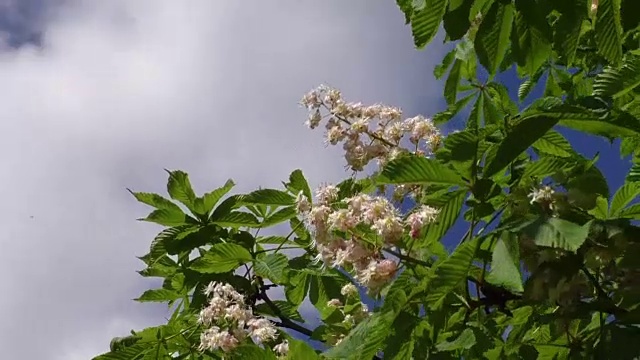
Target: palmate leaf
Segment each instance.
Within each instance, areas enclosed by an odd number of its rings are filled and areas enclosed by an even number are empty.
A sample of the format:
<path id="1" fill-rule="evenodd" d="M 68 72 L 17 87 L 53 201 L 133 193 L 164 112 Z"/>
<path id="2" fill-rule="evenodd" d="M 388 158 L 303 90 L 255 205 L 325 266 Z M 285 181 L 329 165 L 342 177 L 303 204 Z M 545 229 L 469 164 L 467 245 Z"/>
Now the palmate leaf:
<path id="1" fill-rule="evenodd" d="M 448 0 L 422 0 L 423 6 L 416 8 L 414 8 L 411 17 L 411 27 L 415 46 L 420 49 L 430 42 L 436 34 L 439 28 L 447 8 Z"/>
<path id="2" fill-rule="evenodd" d="M 612 67 L 606 67 L 601 73 L 597 75 L 593 85 L 593 92 L 596 96 L 617 98 L 632 91 L 640 85 L 640 56 L 628 54 L 625 58 L 621 68 Z"/>
<path id="3" fill-rule="evenodd" d="M 259 227 L 259 222 L 255 216 L 249 213 L 236 211 L 233 211 L 215 218 L 211 219 L 211 223 L 218 225 L 222 227 L 232 227 L 236 228 L 243 227 Z"/>
<path id="4" fill-rule="evenodd" d="M 633 219 L 636 220 L 640 220 L 640 204 L 634 204 L 624 209 L 619 212 L 618 217 L 623 218 Z"/>
<path id="5" fill-rule="evenodd" d="M 430 304 L 434 308 L 439 307 L 446 296 L 452 291 L 465 281 L 474 257 L 479 239 L 475 237 L 473 240 L 465 242 L 458 246 L 450 256 L 433 269 L 434 275 L 433 279 L 429 283 L 426 292 L 425 301 Z"/>
<path id="6" fill-rule="evenodd" d="M 311 190 L 307 181 L 305 177 L 300 169 L 296 169 L 291 173 L 289 177 L 289 182 L 284 186 L 295 194 L 302 192 L 310 201 L 313 197 L 312 196 Z"/>
<path id="7" fill-rule="evenodd" d="M 445 99 L 448 105 L 453 105 L 457 100 L 457 93 L 461 75 L 462 60 L 456 59 L 445 83 L 444 92 Z"/>
<path id="8" fill-rule="evenodd" d="M 618 65 L 622 60 L 623 55 L 622 44 L 622 28 L 620 14 L 620 0 L 599 0 L 595 23 L 595 36 L 598 53 L 614 65 Z"/>
<path id="9" fill-rule="evenodd" d="M 182 295 L 173 290 L 161 288 L 159 289 L 153 289 L 145 291 L 139 298 L 135 299 L 135 301 L 144 302 L 164 302 L 173 301 L 178 299 L 182 297 Z"/>
<path id="10" fill-rule="evenodd" d="M 522 275 L 519 268 L 520 262 L 520 253 L 518 240 L 514 234 L 509 232 L 504 231 L 496 243 L 494 247 L 491 264 L 491 271 L 486 279 L 489 283 L 501 286 L 513 292 L 520 293 L 524 291 L 522 280 Z"/>
<path id="11" fill-rule="evenodd" d="M 540 69 L 533 75 L 529 77 L 524 81 L 521 84 L 518 89 L 518 93 L 517 95 L 520 102 L 524 101 L 531 91 L 537 84 L 539 80 L 544 73 L 543 69 Z"/>
<path id="12" fill-rule="evenodd" d="M 202 197 L 199 197 L 194 200 L 194 209 L 196 213 L 203 215 L 209 214 L 209 213 L 215 206 L 219 202 L 221 198 L 227 194 L 235 185 L 233 180 L 229 179 L 223 186 L 212 191 L 206 194 Z"/>
<path id="13" fill-rule="evenodd" d="M 640 183 L 629 182 L 620 187 L 614 195 L 610 207 L 609 212 L 609 216 L 613 218 L 617 217 L 625 207 L 637 197 L 640 196 Z"/>
<path id="14" fill-rule="evenodd" d="M 154 350 L 155 343 L 137 343 L 131 346 L 126 347 L 121 350 L 113 352 L 106 353 L 95 357 L 91 360 L 139 360 L 143 359 L 144 355 Z"/>
<path id="15" fill-rule="evenodd" d="M 471 25 L 470 18 L 470 12 L 475 0 L 458 0 L 449 2 L 449 11 L 443 16 L 443 26 L 450 40 L 453 41 L 461 39 L 468 31 Z"/>
<path id="16" fill-rule="evenodd" d="M 455 171 L 435 160 L 415 155 L 398 157 L 387 164 L 377 179 L 378 184 L 437 184 L 460 185 L 465 185 L 466 183 Z"/>
<path id="17" fill-rule="evenodd" d="M 145 218 L 138 219 L 138 220 L 156 223 L 165 226 L 179 226 L 187 224 L 194 224 L 198 222 L 184 213 L 179 209 L 161 209 L 155 210 Z"/>
<path id="18" fill-rule="evenodd" d="M 297 359 L 311 360 L 320 359 L 319 355 L 315 351 L 313 348 L 303 341 L 290 339 L 289 342 L 289 351 L 287 355 L 286 360 L 299 360 Z"/>
<path id="19" fill-rule="evenodd" d="M 451 341 L 447 341 L 437 344 L 436 348 L 440 351 L 451 351 L 463 349 L 469 349 L 476 344 L 476 338 L 473 331 L 469 328 L 463 330 L 460 334 L 455 340 Z"/>
<path id="20" fill-rule="evenodd" d="M 531 162 L 526 165 L 524 173 L 522 179 L 526 181 L 533 177 L 540 179 L 553 175 L 558 171 L 566 169 L 572 165 L 572 163 L 563 158 L 561 158 L 550 156 L 546 156 L 536 161 Z"/>
<path id="21" fill-rule="evenodd" d="M 283 315 L 292 320 L 300 322 L 304 322 L 304 320 L 298 311 L 296 306 L 292 305 L 288 301 L 276 300 L 271 301 L 279 311 L 279 313 Z M 269 316 L 273 317 L 277 317 L 273 311 L 270 306 L 265 303 L 260 304 L 256 305 L 255 309 L 258 313 Z"/>
<path id="22" fill-rule="evenodd" d="M 389 329 L 395 319 L 395 315 L 392 311 L 381 313 L 382 312 L 375 313 L 370 316 L 357 325 L 342 342 L 336 346 L 323 353 L 323 355 L 326 359 L 355 360 L 370 360 L 382 348 L 389 333 Z"/>
<path id="23" fill-rule="evenodd" d="M 442 78 L 446 72 L 448 70 L 455 59 L 456 51 L 456 49 L 453 49 L 446 54 L 441 63 L 435 66 L 434 69 L 433 73 L 435 78 L 438 79 Z"/>
<path id="24" fill-rule="evenodd" d="M 582 245 L 588 236 L 591 223 L 589 222 L 584 225 L 579 225 L 569 221 L 557 218 L 549 218 L 547 219 L 541 218 L 529 226 L 525 230 L 535 241 L 536 245 L 545 247 L 560 248 L 567 251 L 576 252 Z"/>
<path id="25" fill-rule="evenodd" d="M 224 273 L 235 269 L 239 266 L 252 260 L 252 257 L 248 250 L 241 246 L 231 243 L 220 243 L 214 245 L 202 256 L 194 261 L 189 267 L 193 270 L 202 273 Z"/>
<path id="26" fill-rule="evenodd" d="M 157 209 L 164 209 L 168 210 L 172 212 L 182 212 L 179 206 L 167 199 L 158 194 L 150 193 L 138 192 L 134 192 L 129 189 L 127 189 L 138 201 L 153 207 Z"/>
<path id="27" fill-rule="evenodd" d="M 513 4 L 500 1 L 495 1 L 481 23 L 478 29 L 475 40 L 475 47 L 478 59 L 491 75 L 495 75 L 504 57 L 509 44 L 509 39 L 511 32 L 515 10 Z"/>

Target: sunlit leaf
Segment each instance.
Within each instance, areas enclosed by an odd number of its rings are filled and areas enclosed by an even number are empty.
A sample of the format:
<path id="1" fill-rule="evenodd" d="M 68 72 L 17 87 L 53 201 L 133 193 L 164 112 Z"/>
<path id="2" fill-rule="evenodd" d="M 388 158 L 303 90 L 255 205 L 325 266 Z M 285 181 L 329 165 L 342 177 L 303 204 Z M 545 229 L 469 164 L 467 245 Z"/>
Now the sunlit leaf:
<path id="1" fill-rule="evenodd" d="M 481 64 L 488 70 L 491 75 L 495 74 L 505 55 L 509 42 L 515 11 L 513 4 L 500 1 L 495 1 L 489 11 L 483 19 L 476 35 L 475 44 L 476 53 Z"/>
<path id="2" fill-rule="evenodd" d="M 189 267 L 193 270 L 202 273 L 224 273 L 235 269 L 243 264 L 251 261 L 252 257 L 248 250 L 241 246 L 230 243 L 221 243 L 213 245 L 202 257 L 195 260 Z"/>

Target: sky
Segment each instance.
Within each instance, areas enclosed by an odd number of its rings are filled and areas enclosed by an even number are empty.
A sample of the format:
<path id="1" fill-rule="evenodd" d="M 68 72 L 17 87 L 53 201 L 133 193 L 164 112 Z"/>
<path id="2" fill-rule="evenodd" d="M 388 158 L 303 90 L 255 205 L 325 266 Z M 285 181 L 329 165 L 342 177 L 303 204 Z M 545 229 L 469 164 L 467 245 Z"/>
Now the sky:
<path id="1" fill-rule="evenodd" d="M 281 0 L 276 8 L 261 2 L 140 0 L 136 1 L 44 0 L 0 0 L 0 157 L 3 200 L 0 209 L 5 234 L 1 237 L 0 268 L 5 277 L 0 305 L 0 347 L 7 359 L 84 360 L 107 350 L 111 337 L 125 335 L 131 330 L 162 323 L 166 314 L 164 307 L 131 301 L 152 285 L 134 272 L 143 266 L 136 257 L 144 254 L 159 227 L 134 220 L 147 214 L 150 209 L 137 203 L 126 190 L 165 193 L 166 175 L 163 168 L 187 170 L 198 193 L 209 191 L 233 177 L 239 191 L 279 186 L 292 170 L 301 168 L 314 186 L 322 182 L 334 182 L 347 177 L 340 149 L 326 149 L 320 132 L 305 129 L 306 112 L 296 104 L 304 93 L 323 82 L 341 89 L 349 100 L 370 103 L 380 102 L 402 107 L 407 116 L 433 113 L 441 109 L 440 84 L 433 79 L 432 68 L 446 52 L 439 40 L 423 52 L 414 51 L 410 31 L 392 0 L 337 1 Z"/>

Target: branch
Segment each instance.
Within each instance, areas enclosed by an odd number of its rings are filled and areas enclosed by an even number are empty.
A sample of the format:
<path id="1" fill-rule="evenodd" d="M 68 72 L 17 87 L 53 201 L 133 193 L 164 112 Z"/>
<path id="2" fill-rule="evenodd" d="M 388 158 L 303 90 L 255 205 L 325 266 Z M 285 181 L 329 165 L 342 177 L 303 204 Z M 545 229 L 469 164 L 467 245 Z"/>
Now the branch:
<path id="1" fill-rule="evenodd" d="M 258 298 L 262 299 L 273 312 L 281 321 L 279 322 L 275 322 L 276 325 L 294 330 L 302 334 L 309 336 L 313 335 L 313 331 L 294 322 L 283 314 L 280 310 L 269 298 L 264 290 L 261 291 Z"/>

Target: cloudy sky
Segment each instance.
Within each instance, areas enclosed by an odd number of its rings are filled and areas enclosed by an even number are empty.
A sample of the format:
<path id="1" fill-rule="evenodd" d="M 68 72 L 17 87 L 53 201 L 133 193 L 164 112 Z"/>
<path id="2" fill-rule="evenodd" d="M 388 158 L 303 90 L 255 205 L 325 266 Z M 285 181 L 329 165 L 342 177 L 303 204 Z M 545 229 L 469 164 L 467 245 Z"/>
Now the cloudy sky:
<path id="1" fill-rule="evenodd" d="M 302 94 L 322 82 L 339 87 L 351 101 L 382 102 L 402 107 L 408 115 L 431 113 L 441 106 L 438 88 L 431 74 L 432 66 L 441 59 L 444 49 L 435 44 L 425 52 L 416 52 L 402 16 L 392 0 L 326 1 L 282 1 L 54 0 L 0 0 L 0 126 L 1 194 L 0 213 L 5 234 L 1 236 L 0 269 L 4 275 L 0 312 L 0 347 L 6 359 L 85 360 L 108 349 L 110 338 L 126 334 L 130 329 L 162 323 L 163 308 L 130 301 L 151 285 L 135 273 L 142 265 L 134 256 L 144 254 L 159 227 L 135 221 L 149 210 L 137 204 L 124 188 L 164 193 L 166 175 L 162 168 L 187 170 L 198 193 L 220 186 L 228 177 L 236 180 L 240 192 L 263 186 L 277 187 L 293 169 L 302 168 L 313 184 L 344 178 L 341 152 L 323 147 L 321 134 L 304 128 L 305 112 L 296 105 Z"/>

